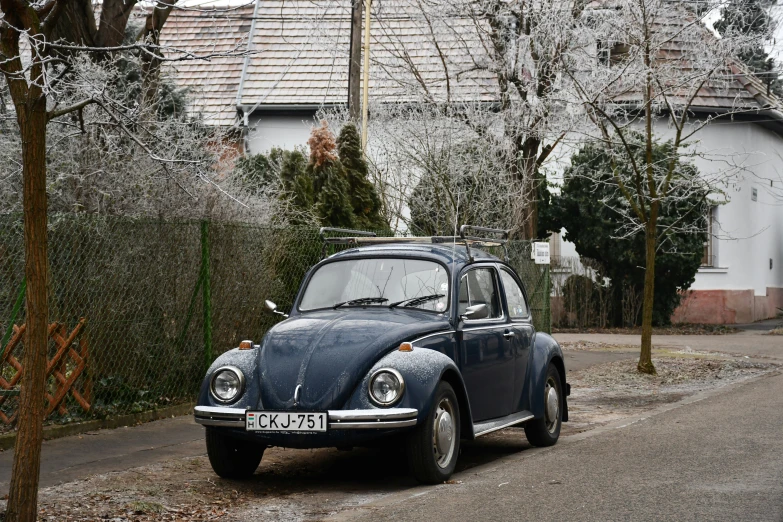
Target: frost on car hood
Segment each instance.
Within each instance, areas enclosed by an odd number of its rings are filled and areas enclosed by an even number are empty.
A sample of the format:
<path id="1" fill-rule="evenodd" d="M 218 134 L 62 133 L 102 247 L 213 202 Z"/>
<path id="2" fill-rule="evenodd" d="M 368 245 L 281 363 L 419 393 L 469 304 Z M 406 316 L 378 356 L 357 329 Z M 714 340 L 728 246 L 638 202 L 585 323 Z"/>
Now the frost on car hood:
<path id="1" fill-rule="evenodd" d="M 339 408 L 346 402 L 356 385 L 380 357 L 398 346 L 400 342 L 449 327 L 446 317 L 422 312 L 368 308 L 359 310 L 355 309 L 315 312 L 301 315 L 280 323 L 267 334 L 259 353 L 258 368 L 261 386 L 260 406 L 269 409 L 288 409 L 319 410 Z M 302 387 L 299 403 L 294 406 L 294 391 L 300 383 Z"/>

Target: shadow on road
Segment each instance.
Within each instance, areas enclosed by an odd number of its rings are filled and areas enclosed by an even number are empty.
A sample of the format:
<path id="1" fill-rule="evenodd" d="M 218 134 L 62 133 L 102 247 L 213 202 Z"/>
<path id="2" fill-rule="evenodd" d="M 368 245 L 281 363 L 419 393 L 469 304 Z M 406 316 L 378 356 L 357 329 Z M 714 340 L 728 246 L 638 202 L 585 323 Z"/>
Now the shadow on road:
<path id="1" fill-rule="evenodd" d="M 269 493 L 280 494 L 291 494 L 312 492 L 321 495 L 329 491 L 342 494 L 367 492 L 380 493 L 413 487 L 418 484 L 410 477 L 404 452 L 398 444 L 390 442 L 388 447 L 356 448 L 350 451 L 342 451 L 334 449 L 298 450 L 276 448 L 268 449 L 252 481 L 241 483 L 230 482 L 258 495 L 260 486 Z M 462 447 L 456 470 L 457 473 L 530 449 L 522 428 L 508 428 L 473 441 L 462 441 Z"/>

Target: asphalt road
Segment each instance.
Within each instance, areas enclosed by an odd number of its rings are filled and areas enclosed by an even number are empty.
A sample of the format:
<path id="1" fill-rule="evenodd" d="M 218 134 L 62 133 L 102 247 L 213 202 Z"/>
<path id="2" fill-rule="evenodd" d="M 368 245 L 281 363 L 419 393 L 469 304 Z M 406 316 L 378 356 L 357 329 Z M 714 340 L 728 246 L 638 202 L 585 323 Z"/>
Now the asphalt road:
<path id="1" fill-rule="evenodd" d="M 534 520 L 538 521 L 561 520 L 597 521 L 624 520 L 724 520 L 783 521 L 783 375 L 776 374 L 707 394 L 706 398 L 670 408 L 649 417 L 563 439 L 552 448 L 530 450 L 514 454 L 454 476 L 460 483 L 429 488 L 416 488 L 392 495 L 336 516 L 340 520 Z"/>
<path id="2" fill-rule="evenodd" d="M 43 447 L 40 482 L 42 488 L 84 478 L 95 474 L 119 471 L 160 462 L 169 458 L 197 456 L 206 454 L 203 429 L 188 416 L 162 420 L 131 427 L 126 427 L 110 430 L 101 430 L 44 442 Z M 566 357 L 567 370 L 574 370 L 611 361 L 635 357 L 636 352 L 567 352 Z M 13 457 L 13 451 L 0 452 L 0 496 L 7 494 L 10 480 Z"/>
<path id="3" fill-rule="evenodd" d="M 616 425 L 566 437 L 554 448 L 537 449 L 484 440 L 466 445 L 456 483 L 432 487 L 415 487 L 401 470 L 374 499 L 356 497 L 352 504 L 370 501 L 362 507 L 342 512 L 337 518 L 418 520 L 425 519 L 483 520 L 492 517 L 503 520 L 667 520 L 783 520 L 783 376 L 772 376 L 744 385 L 721 390 L 698 402 L 674 405 L 667 411 L 636 422 L 627 419 Z M 134 468 L 175 458 L 204 455 L 203 429 L 186 416 L 115 430 L 106 430 L 44 442 L 41 482 L 42 487 L 85 478 L 91 475 Z M 655 336 L 654 345 L 741 353 L 753 357 L 783 358 L 783 339 L 751 332 L 724 336 Z M 638 357 L 637 349 L 565 352 L 569 371 L 615 360 Z M 583 340 L 627 346 L 638 345 L 639 336 L 557 334 L 560 341 Z M 311 473 L 322 473 L 328 485 L 330 468 L 349 469 L 353 453 L 337 455 L 326 453 L 313 456 L 325 461 Z M 0 453 L 0 496 L 6 494 L 11 470 L 12 452 Z M 298 477 L 297 462 L 281 463 L 279 473 Z M 306 489 L 324 481 L 317 476 L 303 479 Z M 338 481 L 329 487 L 342 489 Z M 274 473 L 268 480 L 281 480 Z"/>

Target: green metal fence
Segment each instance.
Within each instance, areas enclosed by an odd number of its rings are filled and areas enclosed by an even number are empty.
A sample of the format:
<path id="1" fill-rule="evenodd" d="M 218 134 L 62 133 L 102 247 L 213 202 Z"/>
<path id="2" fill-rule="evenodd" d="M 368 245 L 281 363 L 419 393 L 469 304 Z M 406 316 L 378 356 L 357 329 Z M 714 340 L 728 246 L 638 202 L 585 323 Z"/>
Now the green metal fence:
<path id="1" fill-rule="evenodd" d="M 283 311 L 291 307 L 302 276 L 320 257 L 322 244 L 316 229 L 260 226 L 233 223 L 179 222 L 59 215 L 50 216 L 49 243 L 50 269 L 50 319 L 72 328 L 84 317 L 90 354 L 86 372 L 78 379 L 91 382 L 91 410 L 85 411 L 68 395 L 65 416 L 55 411 L 47 421 L 62 423 L 144 411 L 194 400 L 206 366 L 221 353 L 244 339 L 258 340 L 279 318 L 263 312 L 263 299 L 272 299 Z M 13 324 L 21 325 L 25 321 L 23 237 L 21 216 L 0 216 L 0 333 L 4 350 Z M 510 242 L 510 261 L 527 287 L 537 329 L 550 331 L 549 293 L 550 285 L 548 266 L 534 264 L 530 257 L 530 242 Z M 7 380 L 17 371 L 5 361 L 0 367 L 0 375 Z M 0 405 L 0 410 L 9 415 L 16 407 L 14 397 Z M 0 431 L 13 428 L 0 422 Z"/>

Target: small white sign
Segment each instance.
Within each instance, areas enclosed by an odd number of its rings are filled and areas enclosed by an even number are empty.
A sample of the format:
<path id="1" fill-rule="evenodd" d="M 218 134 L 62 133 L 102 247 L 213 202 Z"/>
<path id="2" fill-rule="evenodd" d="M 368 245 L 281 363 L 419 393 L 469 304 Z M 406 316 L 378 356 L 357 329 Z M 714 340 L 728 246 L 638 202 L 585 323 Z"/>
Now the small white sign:
<path id="1" fill-rule="evenodd" d="M 532 257 L 536 264 L 550 264 L 550 246 L 548 242 L 534 242 L 532 250 Z"/>

